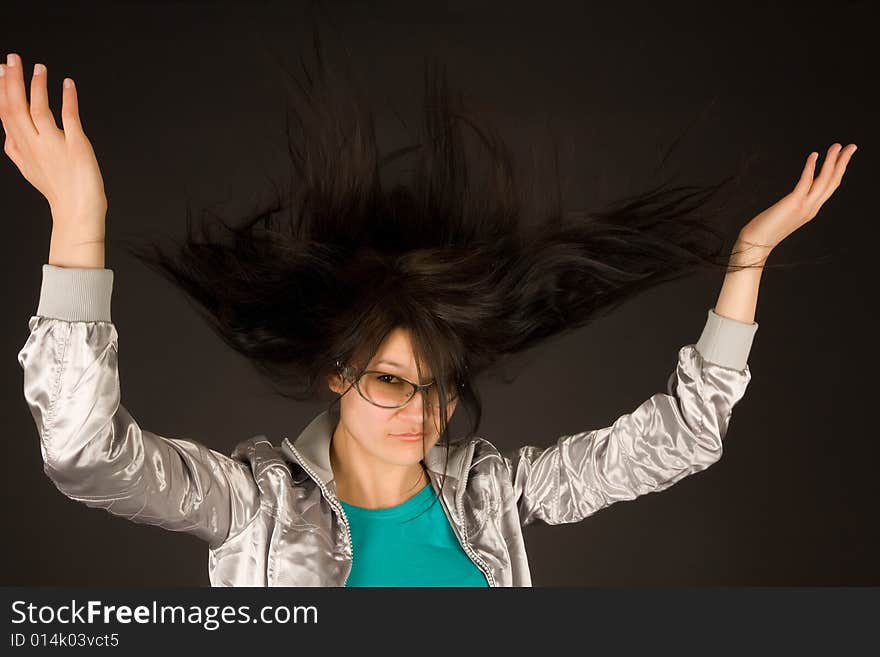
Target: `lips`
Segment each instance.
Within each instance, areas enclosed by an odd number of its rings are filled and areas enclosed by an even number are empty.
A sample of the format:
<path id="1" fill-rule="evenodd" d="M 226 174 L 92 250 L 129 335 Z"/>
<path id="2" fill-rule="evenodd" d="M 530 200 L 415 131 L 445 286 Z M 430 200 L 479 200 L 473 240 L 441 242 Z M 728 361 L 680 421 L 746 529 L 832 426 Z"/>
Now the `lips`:
<path id="1" fill-rule="evenodd" d="M 403 434 L 389 434 L 393 437 L 401 440 L 408 441 L 418 441 L 422 439 L 422 433 L 407 433 Z"/>

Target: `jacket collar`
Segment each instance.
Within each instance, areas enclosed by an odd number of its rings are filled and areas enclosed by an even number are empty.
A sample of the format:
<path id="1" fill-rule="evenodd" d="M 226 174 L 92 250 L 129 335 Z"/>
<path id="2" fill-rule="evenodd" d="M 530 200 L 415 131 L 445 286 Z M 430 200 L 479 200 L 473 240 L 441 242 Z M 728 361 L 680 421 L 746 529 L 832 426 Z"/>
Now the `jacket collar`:
<path id="1" fill-rule="evenodd" d="M 324 410 L 311 421 L 292 443 L 286 436 L 281 443 L 281 451 L 291 461 L 300 462 L 290 447 L 295 446 L 297 452 L 311 469 L 328 485 L 334 479 L 329 458 L 331 439 L 339 420 L 338 409 Z M 427 469 L 439 475 L 445 474 L 449 477 L 458 479 L 468 451 L 468 444 L 458 440 L 449 446 L 448 469 L 446 467 L 447 447 L 438 443 L 426 454 L 425 462 Z"/>

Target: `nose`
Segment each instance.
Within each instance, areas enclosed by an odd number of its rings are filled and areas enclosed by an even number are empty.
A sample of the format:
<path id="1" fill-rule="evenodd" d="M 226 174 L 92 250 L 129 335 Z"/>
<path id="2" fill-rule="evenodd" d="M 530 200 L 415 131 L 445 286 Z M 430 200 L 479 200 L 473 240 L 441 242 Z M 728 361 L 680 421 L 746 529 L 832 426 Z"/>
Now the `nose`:
<path id="1" fill-rule="evenodd" d="M 404 406 L 402 410 L 411 414 L 420 416 L 426 404 L 425 395 L 425 391 L 416 391 L 410 399 L 408 403 Z"/>
<path id="2" fill-rule="evenodd" d="M 406 405 L 399 411 L 407 422 L 412 426 L 421 426 L 426 406 L 429 411 L 432 410 L 430 404 L 427 403 L 425 396 L 427 393 L 423 391 L 416 392 Z"/>

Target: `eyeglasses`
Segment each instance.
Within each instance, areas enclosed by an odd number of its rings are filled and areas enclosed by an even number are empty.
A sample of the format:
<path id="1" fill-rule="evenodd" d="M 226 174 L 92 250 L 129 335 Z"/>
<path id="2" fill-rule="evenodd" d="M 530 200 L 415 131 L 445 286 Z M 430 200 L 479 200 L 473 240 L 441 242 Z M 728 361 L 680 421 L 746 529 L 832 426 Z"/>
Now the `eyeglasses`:
<path id="1" fill-rule="evenodd" d="M 347 365 L 343 366 L 337 361 L 337 366 L 342 372 L 344 378 L 349 382 L 353 382 L 360 396 L 370 403 L 383 408 L 400 408 L 408 404 L 414 397 L 417 392 L 426 391 L 425 400 L 427 405 L 434 409 L 439 409 L 439 395 L 435 380 L 425 384 L 416 384 L 396 375 L 385 372 L 372 370 L 365 371 L 355 381 L 353 368 Z M 447 404 L 457 399 L 457 391 L 447 392 Z"/>

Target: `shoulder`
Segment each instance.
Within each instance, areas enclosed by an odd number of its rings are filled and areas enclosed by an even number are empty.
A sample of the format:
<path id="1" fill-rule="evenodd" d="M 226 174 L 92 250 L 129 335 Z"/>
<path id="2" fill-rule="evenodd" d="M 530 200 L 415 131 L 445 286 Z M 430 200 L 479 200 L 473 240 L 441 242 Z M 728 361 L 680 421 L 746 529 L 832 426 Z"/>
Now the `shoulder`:
<path id="1" fill-rule="evenodd" d="M 260 468 L 270 467 L 274 464 L 284 465 L 284 458 L 279 446 L 272 443 L 268 437 L 262 434 L 258 434 L 238 443 L 233 450 L 231 456 L 232 458 L 249 464 L 253 467 L 259 466 Z"/>
<path id="2" fill-rule="evenodd" d="M 274 444 L 266 435 L 257 434 L 237 444 L 231 453 L 231 458 L 247 465 L 251 469 L 254 478 L 261 491 L 264 495 L 270 494 L 274 495 L 285 488 L 300 483 L 298 478 L 295 482 L 293 469 L 299 467 L 287 461 L 279 445 Z"/>
<path id="3" fill-rule="evenodd" d="M 473 445 L 473 453 L 469 469 L 472 471 L 493 471 L 497 468 L 501 467 L 505 467 L 503 456 L 501 451 L 497 446 L 487 439 L 479 436 L 474 438 L 470 441 Z"/>

